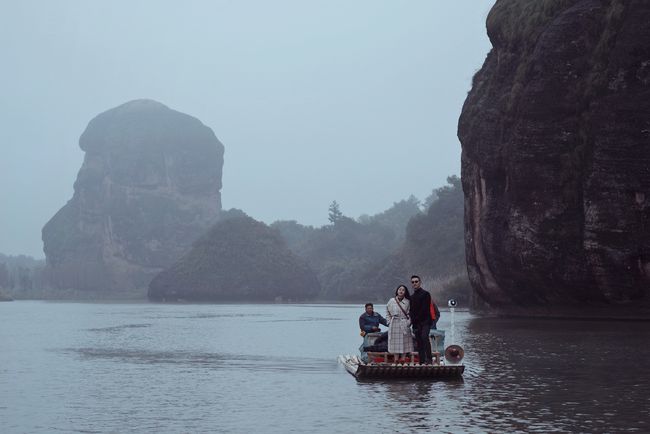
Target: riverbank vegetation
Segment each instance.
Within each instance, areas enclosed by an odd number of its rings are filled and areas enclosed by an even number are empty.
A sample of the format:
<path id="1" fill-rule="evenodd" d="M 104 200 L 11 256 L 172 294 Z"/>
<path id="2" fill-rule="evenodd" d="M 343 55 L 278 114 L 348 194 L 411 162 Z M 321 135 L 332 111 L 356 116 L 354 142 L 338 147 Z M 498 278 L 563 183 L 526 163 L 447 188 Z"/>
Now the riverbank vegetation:
<path id="1" fill-rule="evenodd" d="M 24 292 L 40 292 L 48 286 L 44 276 L 44 271 L 45 261 L 33 258 L 25 255 L 11 256 L 0 253 L 0 299 L 3 295 L 7 299 L 16 298 L 16 295 Z"/>

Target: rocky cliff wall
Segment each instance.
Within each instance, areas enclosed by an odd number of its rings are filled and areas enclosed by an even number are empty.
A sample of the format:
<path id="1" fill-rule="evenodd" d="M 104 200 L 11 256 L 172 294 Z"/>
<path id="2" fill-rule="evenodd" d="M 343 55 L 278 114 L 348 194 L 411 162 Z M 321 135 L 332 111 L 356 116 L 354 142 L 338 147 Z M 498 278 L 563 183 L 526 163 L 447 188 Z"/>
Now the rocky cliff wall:
<path id="1" fill-rule="evenodd" d="M 599 306 L 610 312 L 642 308 L 645 316 L 650 300 L 650 2 L 643 0 L 498 0 L 487 18 L 487 29 L 493 48 L 475 79 L 460 118 L 458 132 L 462 145 L 462 175 L 465 198 L 466 254 L 470 278 L 480 299 L 507 312 L 545 307 Z"/>
<path id="2" fill-rule="evenodd" d="M 188 250 L 192 242 L 205 232 L 217 219 L 222 206 L 220 194 L 224 147 L 211 130 L 197 119 L 150 100 L 135 100 L 105 112 L 92 119 L 80 139 L 80 146 L 86 155 L 74 186 L 74 196 L 44 227 L 42 233 L 47 261 L 47 277 L 55 287 L 86 291 L 119 292 L 145 288 L 154 275 L 172 263 Z"/>

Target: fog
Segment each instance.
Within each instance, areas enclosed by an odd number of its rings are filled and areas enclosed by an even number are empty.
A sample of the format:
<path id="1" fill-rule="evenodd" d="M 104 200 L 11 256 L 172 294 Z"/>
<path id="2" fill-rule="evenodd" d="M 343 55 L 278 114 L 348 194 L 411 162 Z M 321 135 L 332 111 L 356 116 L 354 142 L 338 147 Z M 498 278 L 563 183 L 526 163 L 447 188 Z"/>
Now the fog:
<path id="1" fill-rule="evenodd" d="M 226 148 L 222 192 L 224 208 L 236 207 L 265 222 L 288 218 L 319 226 L 327 223 L 328 205 L 336 199 L 344 214 L 352 217 L 380 212 L 412 194 L 423 200 L 451 174 L 460 174 L 460 145 L 456 136 L 457 119 L 474 74 L 480 67 L 490 47 L 485 31 L 485 17 L 495 0 L 431 1 L 283 1 L 80 1 L 5 1 L 0 19 L 3 66 L 0 70 L 0 185 L 0 253 L 42 256 L 41 227 L 72 197 L 74 180 L 84 158 L 77 141 L 89 121 L 101 112 L 133 99 L 149 98 L 198 118 L 213 130 Z"/>

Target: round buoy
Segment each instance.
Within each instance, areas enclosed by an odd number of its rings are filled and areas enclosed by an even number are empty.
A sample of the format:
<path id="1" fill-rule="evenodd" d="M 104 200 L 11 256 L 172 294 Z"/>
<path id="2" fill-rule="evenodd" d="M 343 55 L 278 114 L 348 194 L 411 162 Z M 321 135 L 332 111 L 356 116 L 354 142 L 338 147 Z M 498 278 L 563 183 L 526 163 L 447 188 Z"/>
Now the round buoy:
<path id="1" fill-rule="evenodd" d="M 444 355 L 446 361 L 453 364 L 459 363 L 464 357 L 464 352 L 463 348 L 458 345 L 451 345 L 446 348 Z"/>

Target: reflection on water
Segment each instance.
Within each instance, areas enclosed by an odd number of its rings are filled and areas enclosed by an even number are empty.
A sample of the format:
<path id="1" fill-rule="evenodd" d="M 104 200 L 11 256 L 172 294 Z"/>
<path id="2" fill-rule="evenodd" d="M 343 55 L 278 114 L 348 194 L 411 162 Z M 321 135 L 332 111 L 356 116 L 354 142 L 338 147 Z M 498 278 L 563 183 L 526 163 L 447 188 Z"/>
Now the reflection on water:
<path id="1" fill-rule="evenodd" d="M 203 305 L 97 304 L 17 302 L 0 304 L 0 433 L 98 432 L 347 432 L 360 430 L 382 432 L 650 432 L 650 370 L 646 367 L 650 351 L 650 323 L 477 318 L 457 311 L 454 341 L 466 348 L 464 379 L 440 382 L 427 380 L 357 381 L 335 362 L 338 355 L 354 353 L 360 342 L 356 321 L 363 307 L 339 305 Z M 449 329 L 449 314 L 443 311 L 440 327 Z"/>
<path id="2" fill-rule="evenodd" d="M 648 368 L 650 323 L 579 321 L 538 321 L 519 319 L 474 318 L 467 321 L 461 329 L 461 340 L 467 351 L 465 378 L 460 381 L 435 382 L 387 381 L 369 380 L 357 383 L 368 396 L 382 396 L 381 404 L 386 414 L 392 414 L 394 422 L 408 430 L 433 430 L 453 432 L 650 432 L 650 372 Z"/>
<path id="3" fill-rule="evenodd" d="M 521 425 L 521 430 L 552 431 L 611 431 L 636 430 L 645 431 L 650 417 L 650 395 L 643 385 L 649 384 L 650 376 L 646 361 L 650 353 L 647 343 L 650 336 L 650 324 L 641 322 L 581 321 L 506 319 L 479 319 L 470 320 L 466 334 L 467 345 L 473 349 L 468 363 L 483 367 L 484 373 L 471 381 L 470 386 L 487 398 L 479 405 L 485 417 L 491 417 L 491 427 L 509 420 L 509 426 Z M 488 358 L 484 354 L 494 354 L 495 350 L 504 356 Z"/>

